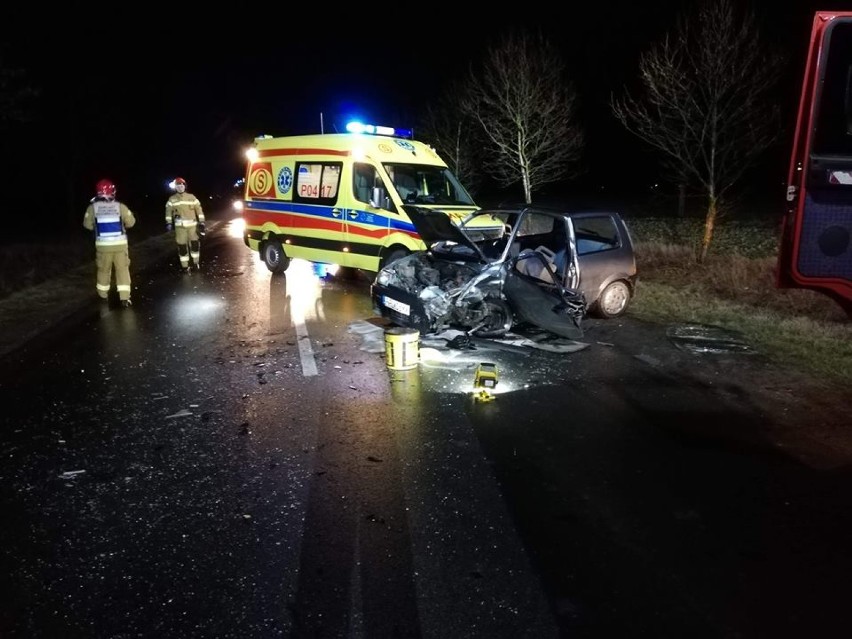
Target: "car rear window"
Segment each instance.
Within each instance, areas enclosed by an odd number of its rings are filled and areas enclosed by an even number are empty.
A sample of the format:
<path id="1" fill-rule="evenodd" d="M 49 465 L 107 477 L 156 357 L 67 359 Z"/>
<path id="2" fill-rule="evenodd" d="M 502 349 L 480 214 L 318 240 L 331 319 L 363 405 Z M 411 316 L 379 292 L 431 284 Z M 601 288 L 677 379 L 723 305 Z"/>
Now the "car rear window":
<path id="1" fill-rule="evenodd" d="M 586 217 L 574 220 L 575 233 L 578 255 L 583 255 L 612 249 L 620 246 L 618 230 L 611 216 L 599 216 L 595 217 Z"/>

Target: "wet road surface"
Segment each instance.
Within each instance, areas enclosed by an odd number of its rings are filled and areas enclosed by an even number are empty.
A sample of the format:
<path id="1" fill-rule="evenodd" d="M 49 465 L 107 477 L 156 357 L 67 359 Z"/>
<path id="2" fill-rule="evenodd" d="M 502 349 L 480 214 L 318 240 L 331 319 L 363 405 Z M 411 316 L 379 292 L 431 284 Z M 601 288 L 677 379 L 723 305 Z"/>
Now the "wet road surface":
<path id="1" fill-rule="evenodd" d="M 0 376 L 3 526 L 0 530 L 0 636 L 13 637 L 784 637 L 847 635 L 852 516 L 842 507 L 851 487 L 846 467 L 817 467 L 777 446 L 765 413 L 733 384 L 711 384 L 684 374 L 673 362 L 691 362 L 696 353 L 676 347 L 666 332 L 634 327 L 647 347 L 620 343 L 632 323 L 589 323 L 581 347 L 567 354 L 477 340 L 474 349 L 454 349 L 437 339 L 421 340 L 421 362 L 414 370 L 389 370 L 364 277 L 328 276 L 321 268 L 295 261 L 284 275 L 273 276 L 224 224 L 205 239 L 203 272 L 184 277 L 169 260 L 140 278 L 131 310 L 102 307 L 4 359 Z M 480 362 L 496 362 L 499 378 L 493 402 L 473 398 L 473 373 Z"/>

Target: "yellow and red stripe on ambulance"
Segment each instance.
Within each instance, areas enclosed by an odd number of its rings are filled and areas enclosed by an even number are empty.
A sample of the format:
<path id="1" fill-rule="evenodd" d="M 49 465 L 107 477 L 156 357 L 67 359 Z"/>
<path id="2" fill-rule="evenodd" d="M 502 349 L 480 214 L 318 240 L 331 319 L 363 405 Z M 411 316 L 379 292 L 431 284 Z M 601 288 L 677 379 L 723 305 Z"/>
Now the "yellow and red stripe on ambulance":
<path id="1" fill-rule="evenodd" d="M 243 211 L 246 246 L 258 251 L 270 270 L 284 270 L 291 257 L 376 271 L 385 259 L 426 248 L 404 210 L 405 205 L 439 208 L 459 220 L 477 208 L 472 198 L 434 150 L 422 142 L 385 136 L 329 134 L 325 135 L 257 138 L 247 168 Z"/>

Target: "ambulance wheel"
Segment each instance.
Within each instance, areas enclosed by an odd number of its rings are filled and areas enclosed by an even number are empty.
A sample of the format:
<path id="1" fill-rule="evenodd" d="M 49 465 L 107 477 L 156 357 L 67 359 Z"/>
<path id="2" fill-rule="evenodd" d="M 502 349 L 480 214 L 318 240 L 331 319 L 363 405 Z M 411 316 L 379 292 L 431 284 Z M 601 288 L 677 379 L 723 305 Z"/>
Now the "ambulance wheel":
<path id="1" fill-rule="evenodd" d="M 282 247 L 279 241 L 274 239 L 264 241 L 261 248 L 261 257 L 270 272 L 275 273 L 283 273 L 288 267 L 290 262 L 290 258 L 286 256 Z"/>

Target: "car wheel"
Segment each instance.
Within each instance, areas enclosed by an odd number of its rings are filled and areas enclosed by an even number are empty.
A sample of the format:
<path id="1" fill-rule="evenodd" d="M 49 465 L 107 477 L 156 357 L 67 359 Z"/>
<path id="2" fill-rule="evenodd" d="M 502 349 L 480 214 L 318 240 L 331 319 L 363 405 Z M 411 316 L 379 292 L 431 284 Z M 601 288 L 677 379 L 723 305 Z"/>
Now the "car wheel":
<path id="1" fill-rule="evenodd" d="M 483 302 L 486 311 L 484 319 L 485 323 L 471 333 L 476 337 L 491 338 L 500 337 L 506 334 L 514 324 L 513 315 L 509 307 L 504 301 L 497 299 L 488 299 Z"/>
<path id="2" fill-rule="evenodd" d="M 593 310 L 593 314 L 601 318 L 609 319 L 618 317 L 624 314 L 631 298 L 631 290 L 628 284 L 622 280 L 618 280 L 607 285 L 600 295 Z"/>
<path id="3" fill-rule="evenodd" d="M 409 253 L 406 249 L 398 248 L 391 251 L 383 257 L 381 267 L 381 269 L 400 259 L 407 256 Z"/>
<path id="4" fill-rule="evenodd" d="M 286 256 L 279 240 L 271 239 L 264 242 L 261 249 L 261 256 L 269 271 L 273 273 L 283 273 L 288 267 L 290 262 L 290 258 Z"/>

